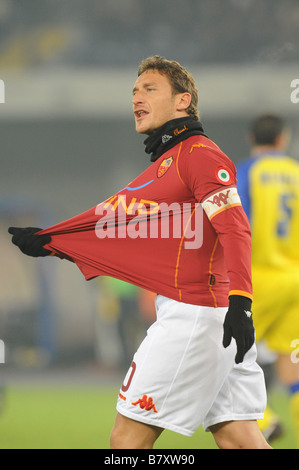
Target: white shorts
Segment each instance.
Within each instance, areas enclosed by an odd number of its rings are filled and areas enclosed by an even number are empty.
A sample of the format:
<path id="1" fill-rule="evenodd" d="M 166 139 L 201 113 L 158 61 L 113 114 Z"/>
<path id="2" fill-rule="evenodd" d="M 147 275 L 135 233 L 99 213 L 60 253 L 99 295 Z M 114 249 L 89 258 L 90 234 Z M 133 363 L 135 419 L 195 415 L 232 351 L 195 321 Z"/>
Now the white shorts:
<path id="1" fill-rule="evenodd" d="M 157 320 L 148 330 L 147 335 L 135 354 L 130 368 L 121 387 L 117 403 L 117 409 L 119 413 L 134 420 L 166 429 L 168 429 L 190 437 L 201 424 L 207 431 L 212 424 L 234 420 L 248 420 L 261 419 L 266 405 L 266 393 L 263 372 L 256 362 L 256 349 L 255 344 L 246 355 L 242 364 L 235 364 L 236 345 L 234 339 L 228 348 L 222 347 L 223 323 L 227 308 L 217 308 L 197 306 L 180 302 L 158 295 L 156 299 Z"/>

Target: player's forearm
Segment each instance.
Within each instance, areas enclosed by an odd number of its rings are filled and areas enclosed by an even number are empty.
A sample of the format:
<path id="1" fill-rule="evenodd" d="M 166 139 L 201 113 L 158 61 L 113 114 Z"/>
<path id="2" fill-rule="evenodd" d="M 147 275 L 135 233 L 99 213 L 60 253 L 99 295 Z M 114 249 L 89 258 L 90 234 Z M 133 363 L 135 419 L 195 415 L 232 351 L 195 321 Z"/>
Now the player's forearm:
<path id="1" fill-rule="evenodd" d="M 230 281 L 230 288 L 229 295 L 241 295 L 252 299 L 251 257 L 251 233 L 248 221 L 241 207 L 236 207 L 218 215 L 213 222 L 214 228 L 218 233 L 220 242 L 223 247 L 227 270 Z"/>

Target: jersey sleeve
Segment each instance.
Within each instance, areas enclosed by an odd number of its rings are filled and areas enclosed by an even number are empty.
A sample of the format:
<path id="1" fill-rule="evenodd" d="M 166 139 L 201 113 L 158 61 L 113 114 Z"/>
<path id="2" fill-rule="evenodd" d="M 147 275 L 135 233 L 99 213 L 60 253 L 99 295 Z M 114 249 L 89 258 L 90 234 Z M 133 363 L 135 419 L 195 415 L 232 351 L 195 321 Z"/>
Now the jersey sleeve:
<path id="1" fill-rule="evenodd" d="M 230 282 L 230 288 L 229 295 L 242 295 L 252 299 L 251 264 L 251 232 L 248 219 L 243 209 L 237 189 L 237 172 L 234 164 L 227 156 L 220 151 L 215 151 L 202 147 L 194 150 L 185 155 L 180 167 L 182 179 L 192 192 L 195 197 L 201 204 L 205 213 L 218 236 L 224 251 L 225 261 Z"/>
<path id="2" fill-rule="evenodd" d="M 251 233 L 249 223 L 245 213 L 241 205 L 229 208 L 221 212 L 211 219 L 212 224 L 219 237 L 219 240 L 224 250 L 227 269 L 230 282 L 230 288 L 229 295 L 241 295 L 248 297 L 252 300 L 251 262 Z"/>

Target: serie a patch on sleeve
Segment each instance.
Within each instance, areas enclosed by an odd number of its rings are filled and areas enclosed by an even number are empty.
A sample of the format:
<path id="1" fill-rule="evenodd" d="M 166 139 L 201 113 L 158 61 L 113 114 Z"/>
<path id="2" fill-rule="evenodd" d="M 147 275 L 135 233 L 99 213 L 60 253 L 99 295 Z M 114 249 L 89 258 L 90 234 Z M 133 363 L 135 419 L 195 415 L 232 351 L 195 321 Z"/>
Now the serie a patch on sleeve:
<path id="1" fill-rule="evenodd" d="M 236 187 L 232 187 L 228 188 L 224 188 L 210 195 L 202 202 L 202 206 L 206 214 L 210 220 L 216 215 L 221 212 L 236 206 L 241 206 L 241 201 L 237 191 Z"/>

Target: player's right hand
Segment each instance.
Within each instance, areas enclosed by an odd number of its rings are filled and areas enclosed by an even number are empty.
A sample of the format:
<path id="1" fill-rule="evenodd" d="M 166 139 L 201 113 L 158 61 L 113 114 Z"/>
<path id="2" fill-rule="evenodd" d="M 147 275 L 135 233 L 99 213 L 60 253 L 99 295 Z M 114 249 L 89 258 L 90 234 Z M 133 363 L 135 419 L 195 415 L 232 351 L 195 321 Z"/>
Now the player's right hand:
<path id="1" fill-rule="evenodd" d="M 14 227 L 9 227 L 8 232 L 13 235 L 12 239 L 12 243 L 19 247 L 20 250 L 25 254 L 29 256 L 38 257 L 42 256 L 42 257 L 51 255 L 51 251 L 44 248 L 44 245 L 51 242 L 51 235 L 36 235 L 36 233 L 42 230 L 41 228 L 31 227 L 22 228 Z"/>

